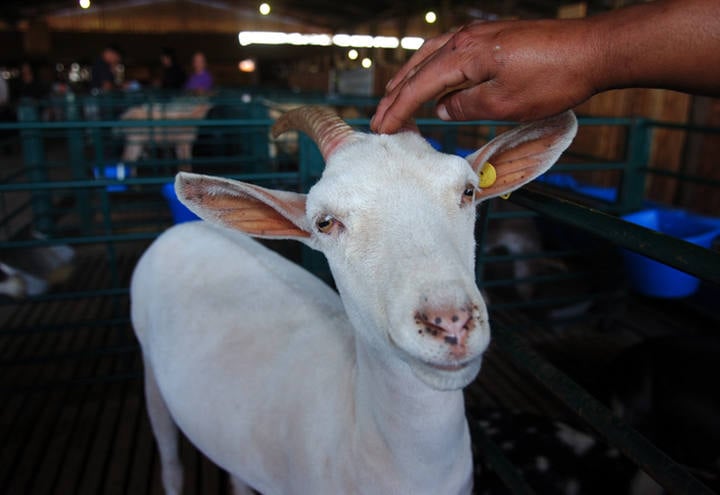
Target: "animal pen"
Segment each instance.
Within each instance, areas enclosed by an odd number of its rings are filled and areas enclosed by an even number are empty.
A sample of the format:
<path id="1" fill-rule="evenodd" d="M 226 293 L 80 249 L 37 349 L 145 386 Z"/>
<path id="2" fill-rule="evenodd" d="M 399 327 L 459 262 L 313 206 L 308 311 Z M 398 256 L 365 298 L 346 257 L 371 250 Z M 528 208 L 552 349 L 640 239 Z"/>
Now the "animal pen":
<path id="1" fill-rule="evenodd" d="M 322 172 L 323 161 L 314 144 L 303 135 L 272 141 L 268 130 L 281 110 L 308 103 L 332 106 L 349 116 L 372 114 L 375 100 L 226 93 L 207 99 L 173 99 L 164 95 L 140 94 L 116 98 L 87 97 L 21 104 L 18 124 L 1 124 L 0 243 L 4 295 L 0 295 L 0 494 L 160 493 L 159 465 L 144 407 L 141 357 L 129 321 L 129 280 L 141 252 L 174 220 L 161 190 L 181 168 L 274 187 L 306 192 Z M 579 118 L 580 130 L 576 143 L 544 177 L 509 196 L 481 204 L 476 230 L 478 285 L 488 293 L 493 339 L 478 379 L 465 391 L 478 475 L 476 490 L 482 494 L 483 476 L 493 473 L 505 487 L 501 493 L 551 493 L 532 483 L 483 423 L 487 411 L 514 411 L 582 425 L 649 474 L 671 494 L 710 494 L 718 475 L 675 460 L 617 417 L 591 393 L 596 373 L 631 346 L 659 336 L 704 336 L 718 329 L 720 255 L 711 240 L 720 232 L 720 219 L 682 212 L 648 201 L 652 185 L 671 183 L 687 195 L 716 193 L 720 181 L 658 167 L 653 147 L 659 136 L 718 139 L 720 130 L 625 118 Z M 701 279 L 685 298 L 667 299 L 644 296 L 622 261 L 629 249 Z M 475 149 L 511 124 L 495 122 L 450 123 L 420 118 L 417 125 L 435 146 L 449 153 Z M 227 493 L 227 477 L 185 441 L 182 447 L 188 493 Z M 622 217 L 641 210 L 681 216 L 683 225 L 696 221 L 708 233 L 705 247 L 627 221 Z M 283 245 L 281 252 L 329 281 L 329 273 L 322 257 L 304 247 Z M 521 248 L 497 240 L 515 223 L 537 239 Z M 587 149 L 598 136 L 612 137 L 613 156 L 598 156 Z M 349 124 L 367 130 L 367 118 L 349 118 Z M 132 107 L 132 118 L 121 118 Z"/>

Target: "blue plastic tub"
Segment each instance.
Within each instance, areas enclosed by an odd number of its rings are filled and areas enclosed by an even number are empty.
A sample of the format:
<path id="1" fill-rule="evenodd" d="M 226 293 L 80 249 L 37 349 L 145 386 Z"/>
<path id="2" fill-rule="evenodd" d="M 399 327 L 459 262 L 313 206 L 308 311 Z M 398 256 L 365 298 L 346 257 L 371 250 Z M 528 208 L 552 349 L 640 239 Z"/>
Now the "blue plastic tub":
<path id="1" fill-rule="evenodd" d="M 94 167 L 93 171 L 95 179 L 112 179 L 122 181 L 130 175 L 130 168 L 121 163 L 104 165 L 103 167 Z M 117 184 L 115 185 L 109 185 L 105 187 L 108 192 L 122 192 L 127 190 L 127 186 L 124 184 Z"/>
<path id="2" fill-rule="evenodd" d="M 700 283 L 699 279 L 669 266 L 633 252 L 623 249 L 623 254 L 626 270 L 633 288 L 642 294 L 654 297 L 665 298 L 677 298 L 689 296 L 696 292 Z M 695 215 L 679 210 L 650 209 L 623 216 L 625 220 L 633 223 L 704 247 L 709 249 L 714 238 L 720 235 L 720 221 Z"/>
<path id="3" fill-rule="evenodd" d="M 174 183 L 164 184 L 162 188 L 162 193 L 166 200 L 167 200 L 170 207 L 175 224 L 191 221 L 199 220 L 201 219 L 180 202 L 176 195 L 174 187 Z"/>

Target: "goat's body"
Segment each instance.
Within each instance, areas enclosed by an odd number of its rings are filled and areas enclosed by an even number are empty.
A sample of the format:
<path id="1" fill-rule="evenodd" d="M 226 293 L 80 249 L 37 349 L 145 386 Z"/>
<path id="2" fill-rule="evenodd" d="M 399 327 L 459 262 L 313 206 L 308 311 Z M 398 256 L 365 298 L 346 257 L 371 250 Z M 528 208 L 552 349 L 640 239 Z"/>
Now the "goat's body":
<path id="1" fill-rule="evenodd" d="M 323 109 L 299 109 L 286 113 L 273 128 L 276 135 L 295 126 L 312 136 L 328 163 L 322 177 L 306 195 L 193 174 L 180 174 L 175 185 L 180 199 L 206 221 L 264 237 L 299 240 L 325 254 L 343 300 L 315 277 L 241 234 L 196 222 L 176 227 L 161 236 L 141 259 L 132 281 L 132 319 L 145 356 L 148 411 L 161 455 L 164 487 L 172 495 L 181 491 L 182 473 L 177 454 L 177 424 L 205 454 L 232 474 L 237 493 L 244 492 L 243 482 L 267 495 L 375 494 L 450 495 L 469 494 L 472 488 L 472 456 L 462 392 L 479 371 L 490 336 L 487 309 L 473 277 L 475 205 L 479 199 L 509 192 L 547 169 L 569 143 L 577 125 L 571 113 L 518 128 L 491 141 L 470 161 L 436 152 L 419 135 L 408 133 L 390 136 L 361 135 Z M 478 167 L 488 160 L 496 165 L 500 174 L 493 186 L 478 189 Z"/>
<path id="2" fill-rule="evenodd" d="M 454 446 L 435 466 L 445 470 L 433 484 L 426 480 L 431 473 L 422 467 L 416 479 L 404 479 L 403 469 L 394 473 L 397 463 L 382 434 L 357 415 L 358 408 L 372 408 L 372 404 L 358 404 L 358 373 L 355 337 L 338 295 L 319 279 L 240 233 L 196 222 L 175 227 L 159 238 L 141 259 L 132 282 L 132 320 L 143 350 L 147 374 L 157 382 L 157 389 L 148 386 L 150 418 L 163 423 L 163 401 L 177 426 L 213 461 L 266 495 L 278 494 L 393 493 L 464 493 L 470 491 L 471 457 L 460 392 L 432 392 L 432 400 L 447 411 L 453 427 L 446 437 Z M 154 428 L 161 451 L 176 448 L 167 428 Z M 443 414 L 427 427 L 443 428 Z M 414 405 L 405 403 L 409 414 Z"/>

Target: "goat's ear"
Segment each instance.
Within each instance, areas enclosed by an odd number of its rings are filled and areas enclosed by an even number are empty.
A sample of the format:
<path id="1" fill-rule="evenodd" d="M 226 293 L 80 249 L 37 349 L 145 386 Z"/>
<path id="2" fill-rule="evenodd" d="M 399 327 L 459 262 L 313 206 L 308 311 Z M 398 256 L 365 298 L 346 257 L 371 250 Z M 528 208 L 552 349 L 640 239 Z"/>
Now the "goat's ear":
<path id="1" fill-rule="evenodd" d="M 310 237 L 310 231 L 305 214 L 306 195 L 292 192 L 271 190 L 250 184 L 227 179 L 181 172 L 176 177 L 175 190 L 178 197 L 190 210 L 208 222 L 239 230 L 256 237 L 301 240 Z"/>
<path id="2" fill-rule="evenodd" d="M 571 110 L 553 117 L 522 125 L 500 135 L 466 158 L 477 173 L 488 161 L 496 170 L 496 180 L 492 185 L 478 190 L 475 198 L 481 200 L 509 193 L 534 179 L 546 171 L 557 161 L 561 154 L 571 143 L 577 131 L 577 121 Z"/>

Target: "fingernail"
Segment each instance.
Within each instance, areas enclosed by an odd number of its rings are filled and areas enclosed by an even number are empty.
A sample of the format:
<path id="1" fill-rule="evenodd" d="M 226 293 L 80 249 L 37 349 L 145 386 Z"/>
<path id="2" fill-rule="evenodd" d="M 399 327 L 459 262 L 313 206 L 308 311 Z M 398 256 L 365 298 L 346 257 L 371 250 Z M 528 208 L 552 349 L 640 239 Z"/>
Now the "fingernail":
<path id="1" fill-rule="evenodd" d="M 377 114 L 375 114 L 371 117 L 370 122 L 370 128 L 373 129 L 375 128 L 375 121 Z"/>
<path id="2" fill-rule="evenodd" d="M 437 107 L 437 114 L 440 119 L 446 121 L 451 120 L 451 116 L 449 114 L 445 105 L 443 104 L 442 104 Z"/>
<path id="3" fill-rule="evenodd" d="M 386 91 L 390 91 L 392 89 L 393 85 L 394 78 L 388 81 L 385 87 Z"/>

